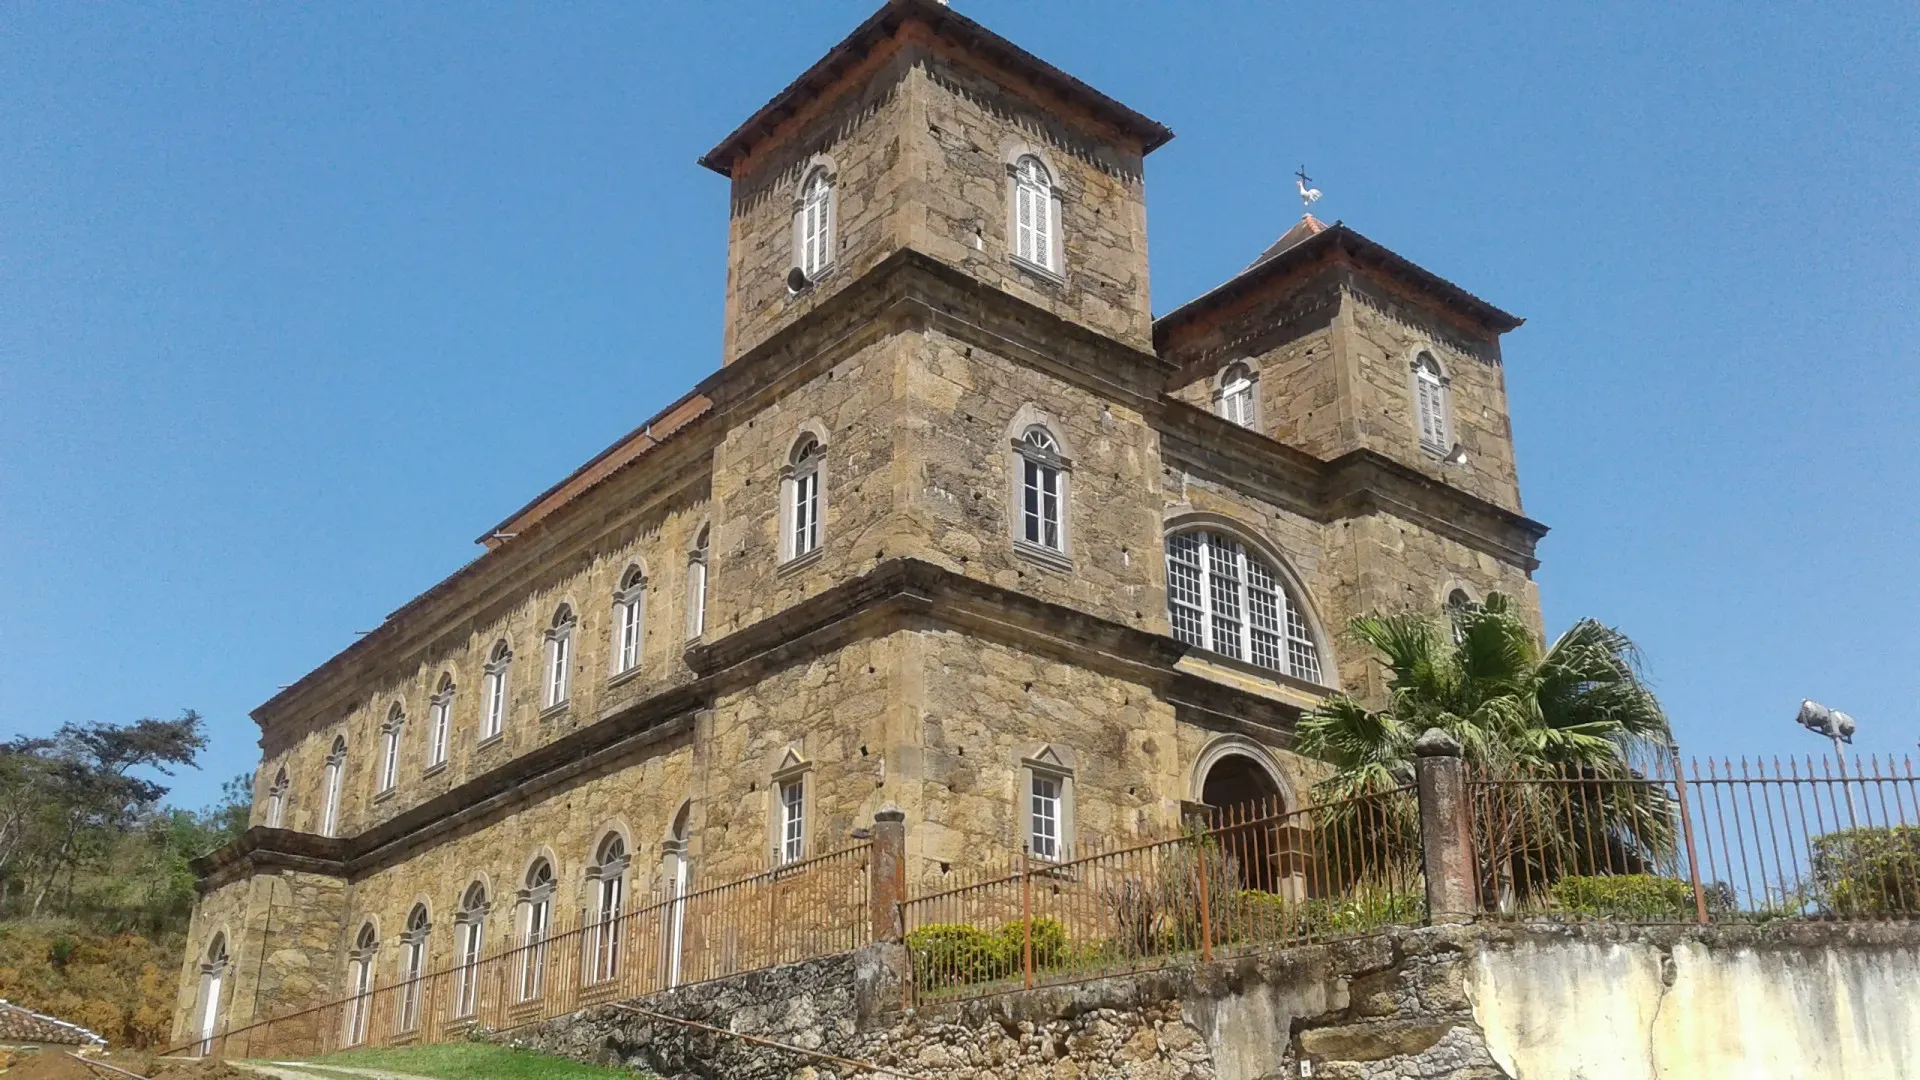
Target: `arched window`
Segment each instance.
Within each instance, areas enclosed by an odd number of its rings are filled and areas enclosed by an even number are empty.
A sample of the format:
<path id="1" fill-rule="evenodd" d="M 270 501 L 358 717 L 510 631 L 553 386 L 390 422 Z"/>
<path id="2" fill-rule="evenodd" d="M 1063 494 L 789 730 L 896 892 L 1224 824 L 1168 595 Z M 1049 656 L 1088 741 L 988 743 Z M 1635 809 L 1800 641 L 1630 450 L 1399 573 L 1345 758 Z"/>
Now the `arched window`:
<path id="1" fill-rule="evenodd" d="M 431 770 L 446 763 L 450 736 L 450 724 L 456 686 L 450 673 L 444 673 L 430 702 L 429 719 L 427 769 Z"/>
<path id="2" fill-rule="evenodd" d="M 224 933 L 217 932 L 209 944 L 201 967 L 199 1025 L 200 1041 L 196 1049 L 197 1056 L 207 1056 L 213 1053 L 215 1037 L 219 1027 L 219 1012 L 222 1002 L 228 956 Z"/>
<path id="3" fill-rule="evenodd" d="M 399 1000 L 396 1031 L 404 1033 L 416 1030 L 420 1019 L 420 1011 L 430 929 L 429 914 L 426 904 L 416 904 L 410 912 L 402 939 L 401 991 Z"/>
<path id="4" fill-rule="evenodd" d="M 283 828 L 288 789 L 290 781 L 287 769 L 283 766 L 277 772 L 268 792 L 265 825 L 270 828 Z"/>
<path id="5" fill-rule="evenodd" d="M 571 641 L 576 622 L 571 606 L 563 603 L 554 611 L 546 637 L 546 654 L 544 708 L 555 708 L 565 704 L 569 699 L 570 689 Z"/>
<path id="6" fill-rule="evenodd" d="M 708 587 L 710 526 L 702 526 L 697 535 L 693 549 L 688 554 L 686 629 L 689 641 L 703 636 Z"/>
<path id="7" fill-rule="evenodd" d="M 1439 363 L 1430 352 L 1421 351 L 1412 363 L 1418 433 L 1422 446 L 1429 451 L 1444 454 L 1450 451 L 1450 383 Z"/>
<path id="8" fill-rule="evenodd" d="M 373 923 L 369 921 L 362 926 L 356 937 L 354 947 L 349 956 L 349 985 L 353 993 L 346 1012 L 345 1043 L 348 1047 L 361 1045 L 367 1037 L 375 979 L 374 964 L 378 948 L 378 935 Z"/>
<path id="9" fill-rule="evenodd" d="M 336 835 L 339 824 L 340 798 L 347 750 L 347 743 L 344 736 L 336 736 L 326 762 L 323 786 L 323 804 L 319 831 L 322 836 L 331 837 Z"/>
<path id="10" fill-rule="evenodd" d="M 1475 605 L 1473 599 L 1464 589 L 1454 588 L 1448 594 L 1445 604 L 1449 627 L 1454 643 L 1459 644 L 1463 639 L 1462 619 Z"/>
<path id="11" fill-rule="evenodd" d="M 1251 370 L 1247 364 L 1235 363 L 1226 368 L 1221 377 L 1218 399 L 1218 413 L 1224 418 L 1238 425 L 1251 428 L 1256 426 L 1255 409 L 1254 381 Z"/>
<path id="12" fill-rule="evenodd" d="M 677 812 L 662 851 L 662 869 L 669 895 L 668 926 L 663 944 L 668 989 L 680 984 L 687 902 L 685 898 L 691 875 L 688 847 L 690 835 L 690 803 L 683 803 Z"/>
<path id="13" fill-rule="evenodd" d="M 535 1000 L 541 996 L 555 888 L 555 877 L 552 865 L 546 858 L 538 858 L 528 870 L 521 896 L 521 947 L 519 951 L 519 977 L 517 981 L 520 1001 Z"/>
<path id="14" fill-rule="evenodd" d="M 1017 544 L 1046 553 L 1066 554 L 1068 542 L 1067 515 L 1067 488 L 1071 466 L 1054 435 L 1044 426 L 1036 424 L 1028 427 L 1014 443 L 1013 448 L 1017 463 L 1019 482 L 1017 495 L 1019 510 L 1015 538 Z"/>
<path id="15" fill-rule="evenodd" d="M 835 182 L 831 170 L 823 165 L 813 169 L 803 183 L 795 222 L 796 264 L 810 282 L 818 279 L 833 263 L 834 253 Z"/>
<path id="16" fill-rule="evenodd" d="M 623 926 L 620 920 L 625 898 L 626 876 L 629 860 L 625 839 L 619 833 L 609 833 L 601 842 L 595 856 L 595 864 L 589 871 L 594 903 L 588 954 L 588 981 L 598 982 L 614 978 L 619 972 Z"/>
<path id="17" fill-rule="evenodd" d="M 401 734 L 404 723 L 404 709 L 398 701 L 391 706 L 386 720 L 382 727 L 382 756 L 380 792 L 385 793 L 395 790 L 398 780 Z"/>
<path id="18" fill-rule="evenodd" d="M 476 1012 L 478 1001 L 478 970 L 484 942 L 484 924 L 489 905 L 485 884 L 476 880 L 464 891 L 455 920 L 456 967 L 454 983 L 453 1017 L 459 1018 L 470 1017 Z"/>
<path id="19" fill-rule="evenodd" d="M 502 735 L 509 702 L 509 681 L 512 650 L 505 639 L 495 642 L 484 670 L 483 714 L 479 741 L 484 742 Z"/>
<path id="20" fill-rule="evenodd" d="M 646 578 L 643 570 L 637 564 L 626 570 L 615 593 L 613 605 L 614 625 L 612 646 L 613 674 L 618 675 L 635 669 L 639 664 L 641 655 Z"/>
<path id="21" fill-rule="evenodd" d="M 1014 254 L 1020 260 L 1056 274 L 1060 270 L 1058 223 L 1052 176 L 1037 156 L 1029 154 L 1019 158 L 1013 166 L 1014 194 L 1013 216 Z"/>
<path id="22" fill-rule="evenodd" d="M 807 433 L 794 444 L 783 478 L 782 535 L 782 561 L 790 561 L 807 555 L 818 549 L 821 541 L 822 491 L 825 452 L 823 445 L 817 437 Z"/>
<path id="23" fill-rule="evenodd" d="M 1176 637 L 1182 642 L 1317 683 L 1322 675 L 1316 642 L 1304 610 L 1275 569 L 1233 537 L 1217 532 L 1198 529 L 1172 533 L 1167 539 L 1169 617 Z"/>

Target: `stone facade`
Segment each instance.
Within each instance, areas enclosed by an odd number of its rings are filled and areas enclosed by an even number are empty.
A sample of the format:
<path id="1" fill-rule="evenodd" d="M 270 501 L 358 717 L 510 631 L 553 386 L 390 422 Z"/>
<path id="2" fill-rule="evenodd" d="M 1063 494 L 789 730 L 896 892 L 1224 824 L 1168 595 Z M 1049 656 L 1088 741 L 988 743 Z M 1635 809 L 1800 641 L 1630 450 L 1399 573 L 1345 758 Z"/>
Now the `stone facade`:
<path id="1" fill-rule="evenodd" d="M 484 535 L 485 554 L 396 611 L 383 625 L 256 710 L 263 750 L 251 833 L 200 863 L 202 896 L 182 969 L 179 1032 L 198 1032 L 202 969 L 215 933 L 229 944 L 223 1025 L 343 995 L 349 944 L 371 925 L 381 979 L 397 970 L 397 935 L 416 903 L 429 915 L 428 968 L 446 965 L 461 896 L 479 882 L 499 914 L 510 912 L 536 855 L 552 865 L 559 911 L 586 905 L 588 868 L 603 837 L 623 837 L 633 896 L 663 888 L 681 859 L 698 882 L 719 883 L 765 868 L 779 839 L 776 774 L 806 775 L 805 851 L 833 850 L 890 801 L 907 812 L 910 882 L 1017 854 L 1027 830 L 1022 787 L 1041 754 L 1071 780 L 1070 846 L 1128 840 L 1174 828 L 1222 755 L 1253 763 L 1269 794 L 1297 803 L 1316 769 L 1290 752 L 1294 721 L 1333 690 L 1377 691 L 1377 673 L 1339 635 L 1349 617 L 1376 609 L 1437 608 L 1451 590 L 1512 592 L 1531 607 L 1537 524 L 1521 516 L 1500 373 L 1499 334 L 1518 322 L 1340 226 L 1324 230 L 1155 322 L 1147 293 L 1143 159 L 1169 132 L 930 0 L 894 0 L 703 160 L 732 183 L 727 323 L 719 368 L 685 397 Z M 1279 580 L 1321 674 L 1285 672 L 1176 640 L 1169 613 L 1166 535 L 1190 527 L 1228 534 Z M 1470 462 L 1451 466 L 1422 451 L 1412 425 L 1405 353 L 1431 347 L 1452 376 L 1453 426 Z M 1028 154 L 1046 164 L 1058 210 L 1058 267 L 1031 266 L 1013 256 L 1014 163 Z M 1023 434 L 1038 425 L 1056 442 L 1062 538 L 1051 547 L 1021 540 Z M 790 288 L 798 186 L 818 167 L 834 177 L 832 268 Z M 819 445 L 818 547 L 791 558 L 793 454 L 804 438 Z M 1261 424 L 1245 428 L 1214 414 L 1209 380 L 1235 357 L 1258 362 Z M 570 611 L 566 700 L 549 706 L 550 632 L 560 608 Z M 481 737 L 500 644 L 510 650 L 501 733 Z M 617 640 L 623 602 L 640 602 L 638 663 L 622 671 Z M 432 760 L 434 710 L 452 686 L 444 761 Z M 345 743 L 330 796 L 330 758 Z"/>

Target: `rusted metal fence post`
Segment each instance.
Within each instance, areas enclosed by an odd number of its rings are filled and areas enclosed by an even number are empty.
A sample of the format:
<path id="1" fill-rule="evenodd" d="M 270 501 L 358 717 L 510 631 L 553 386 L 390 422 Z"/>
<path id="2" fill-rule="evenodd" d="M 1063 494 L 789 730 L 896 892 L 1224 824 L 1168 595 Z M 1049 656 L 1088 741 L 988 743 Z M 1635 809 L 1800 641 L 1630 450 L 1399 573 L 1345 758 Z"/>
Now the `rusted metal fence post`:
<path id="1" fill-rule="evenodd" d="M 1706 926 L 1710 920 L 1705 894 L 1702 888 L 1696 855 L 1688 790 L 1677 744 L 1670 744 L 1670 757 L 1675 779 L 1675 793 L 1679 806 L 1679 824 L 1682 832 L 1690 886 L 1694 895 L 1697 923 Z"/>
<path id="2" fill-rule="evenodd" d="M 1199 928 L 1201 937 L 1202 962 L 1210 962 L 1213 958 L 1209 884 L 1208 875 L 1207 847 L 1210 834 L 1202 833 L 1194 837 L 1198 875 Z"/>
<path id="3" fill-rule="evenodd" d="M 869 885 L 871 940 L 876 943 L 898 943 L 904 939 L 904 905 L 906 898 L 905 854 L 906 834 L 904 811 L 890 801 L 875 812 L 869 856 Z"/>
<path id="4" fill-rule="evenodd" d="M 1022 905 L 1023 939 L 1022 957 L 1024 986 L 1030 989 L 1033 985 L 1032 928 L 1032 876 L 1031 853 L 1029 845 L 1022 844 Z"/>
<path id="5" fill-rule="evenodd" d="M 1476 916 L 1476 861 L 1469 828 L 1465 772 L 1460 744 L 1444 731 L 1432 727 L 1415 741 L 1417 790 L 1429 924 L 1469 922 Z"/>

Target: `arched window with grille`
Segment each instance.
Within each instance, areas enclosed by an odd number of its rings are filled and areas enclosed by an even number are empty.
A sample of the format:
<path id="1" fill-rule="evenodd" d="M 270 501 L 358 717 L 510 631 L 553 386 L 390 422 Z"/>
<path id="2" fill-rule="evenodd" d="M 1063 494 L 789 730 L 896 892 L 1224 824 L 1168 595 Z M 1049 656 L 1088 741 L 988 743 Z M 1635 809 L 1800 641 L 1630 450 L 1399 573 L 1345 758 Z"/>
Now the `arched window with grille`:
<path id="1" fill-rule="evenodd" d="M 451 715 L 454 701 L 456 685 L 450 672 L 443 674 L 430 701 L 428 717 L 428 748 L 426 768 L 430 771 L 446 763 L 450 738 Z"/>
<path id="2" fill-rule="evenodd" d="M 528 870 L 521 896 L 521 947 L 518 951 L 519 963 L 516 984 L 519 1000 L 526 1001 L 538 999 L 544 990 L 544 968 L 551 925 L 555 888 L 555 877 L 552 863 L 544 857 L 535 860 Z"/>
<path id="3" fill-rule="evenodd" d="M 425 903 L 417 903 L 410 912 L 402 938 L 401 967 L 399 974 L 401 983 L 395 1032 L 406 1033 L 417 1030 L 420 1019 L 430 928 L 429 912 Z"/>
<path id="4" fill-rule="evenodd" d="M 1251 369 L 1246 363 L 1233 363 L 1222 372 L 1217 399 L 1218 412 L 1220 416 L 1242 427 L 1252 428 L 1257 427 L 1254 377 Z"/>
<path id="5" fill-rule="evenodd" d="M 474 880 L 463 893 L 455 925 L 456 964 L 454 982 L 453 1017 L 458 1018 L 472 1017 L 478 1004 L 479 969 L 484 943 L 484 927 L 489 904 L 485 883 Z"/>
<path id="6" fill-rule="evenodd" d="M 1013 254 L 1018 260 L 1055 274 L 1061 270 L 1059 215 L 1053 177 L 1046 165 L 1035 154 L 1024 154 L 1011 167 L 1013 183 Z"/>
<path id="7" fill-rule="evenodd" d="M 564 602 L 555 610 L 545 637 L 546 657 L 543 708 L 551 709 L 566 705 L 570 695 L 571 645 L 576 622 L 572 607 Z"/>
<path id="8" fill-rule="evenodd" d="M 500 639 L 492 648 L 485 668 L 483 714 L 479 740 L 484 743 L 502 734 L 510 700 L 510 669 L 513 656 L 511 648 L 505 639 Z"/>
<path id="9" fill-rule="evenodd" d="M 1450 381 L 1440 363 L 1430 352 L 1422 351 L 1414 359 L 1412 366 L 1416 421 L 1421 446 L 1432 453 L 1447 454 L 1451 447 L 1450 408 Z"/>
<path id="10" fill-rule="evenodd" d="M 794 444 L 782 478 L 782 561 L 787 562 L 804 557 L 819 549 L 822 539 L 822 520 L 825 500 L 823 492 L 825 446 L 818 436 L 804 433 Z"/>
<path id="11" fill-rule="evenodd" d="M 1218 530 L 1196 528 L 1173 532 L 1166 540 L 1169 616 L 1176 638 L 1191 645 L 1315 683 L 1321 681 L 1322 669 L 1317 640 L 1304 606 L 1278 570 L 1241 540 Z"/>
<path id="12" fill-rule="evenodd" d="M 617 676 L 635 670 L 640 663 L 644 625 L 644 604 L 647 580 L 643 569 L 637 564 L 628 567 L 621 577 L 613 602 L 612 675 Z"/>
<path id="13" fill-rule="evenodd" d="M 1071 464 L 1060 442 L 1046 425 L 1035 423 L 1027 426 L 1014 441 L 1012 447 L 1016 484 L 1015 497 L 1016 515 L 1014 536 L 1016 547 L 1037 555 L 1063 557 L 1069 551 L 1069 486 L 1071 478 Z"/>
<path id="14" fill-rule="evenodd" d="M 590 982 L 605 981 L 617 977 L 621 961 L 622 915 L 625 906 L 626 876 L 630 860 L 625 839 L 617 832 L 609 832 L 601 841 L 595 853 L 595 863 L 589 870 L 593 905 L 587 953 L 587 974 Z"/>
<path id="15" fill-rule="evenodd" d="M 318 834 L 328 837 L 336 836 L 339 825 L 341 789 L 343 785 L 347 746 L 345 736 L 336 736 L 326 761 L 323 785 L 323 802 Z"/>
<path id="16" fill-rule="evenodd" d="M 399 770 L 401 735 L 404 724 L 404 708 L 396 701 L 390 708 L 386 720 L 382 726 L 382 745 L 380 786 L 379 791 L 383 794 L 396 790 Z"/>
<path id="17" fill-rule="evenodd" d="M 216 1036 L 219 1030 L 219 1018 L 227 978 L 228 954 L 225 933 L 216 932 L 208 946 L 200 968 L 201 974 L 199 992 L 199 1030 L 200 1040 L 195 1050 L 196 1056 L 206 1057 L 213 1053 Z"/>
<path id="18" fill-rule="evenodd" d="M 264 824 L 270 828 L 283 828 L 290 778 L 286 768 L 282 767 L 277 772 L 268 792 L 267 807 Z"/>
<path id="19" fill-rule="evenodd" d="M 353 949 L 349 955 L 349 975 L 348 982 L 352 995 L 346 1010 L 344 1036 L 345 1045 L 350 1047 L 362 1044 L 367 1038 L 374 989 L 375 973 L 374 965 L 378 949 L 378 935 L 374 924 L 370 921 L 363 925 L 356 936 Z"/>
<path id="20" fill-rule="evenodd" d="M 830 268 L 834 260 L 834 236 L 836 209 L 835 177 L 830 166 L 822 164 L 813 167 L 807 174 L 801 186 L 795 214 L 795 264 L 803 273 L 807 282 L 816 281 Z"/>

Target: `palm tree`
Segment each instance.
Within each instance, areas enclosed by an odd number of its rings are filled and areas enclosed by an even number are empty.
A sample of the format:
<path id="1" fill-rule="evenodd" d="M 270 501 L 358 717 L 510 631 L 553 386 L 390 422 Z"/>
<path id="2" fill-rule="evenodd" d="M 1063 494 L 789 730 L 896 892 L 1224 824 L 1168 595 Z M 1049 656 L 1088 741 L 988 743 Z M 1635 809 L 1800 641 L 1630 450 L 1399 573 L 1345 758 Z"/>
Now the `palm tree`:
<path id="1" fill-rule="evenodd" d="M 1454 610 L 1448 623 L 1416 613 L 1359 617 L 1350 626 L 1351 635 L 1377 652 L 1391 674 L 1386 704 L 1378 710 L 1340 693 L 1307 715 L 1299 726 L 1299 750 L 1333 765 L 1334 772 L 1317 786 L 1323 802 L 1356 805 L 1414 782 L 1414 740 L 1432 727 L 1457 739 L 1474 780 L 1475 839 L 1482 858 L 1483 886 L 1504 897 L 1531 891 L 1571 872 L 1637 872 L 1672 855 L 1675 810 L 1662 784 L 1646 782 L 1640 766 L 1668 754 L 1672 736 L 1664 712 L 1640 675 L 1637 649 L 1623 633 L 1588 618 L 1578 622 L 1543 650 L 1509 598 L 1495 592 L 1482 604 Z M 1405 813 L 1395 815 L 1397 830 L 1412 827 Z"/>

